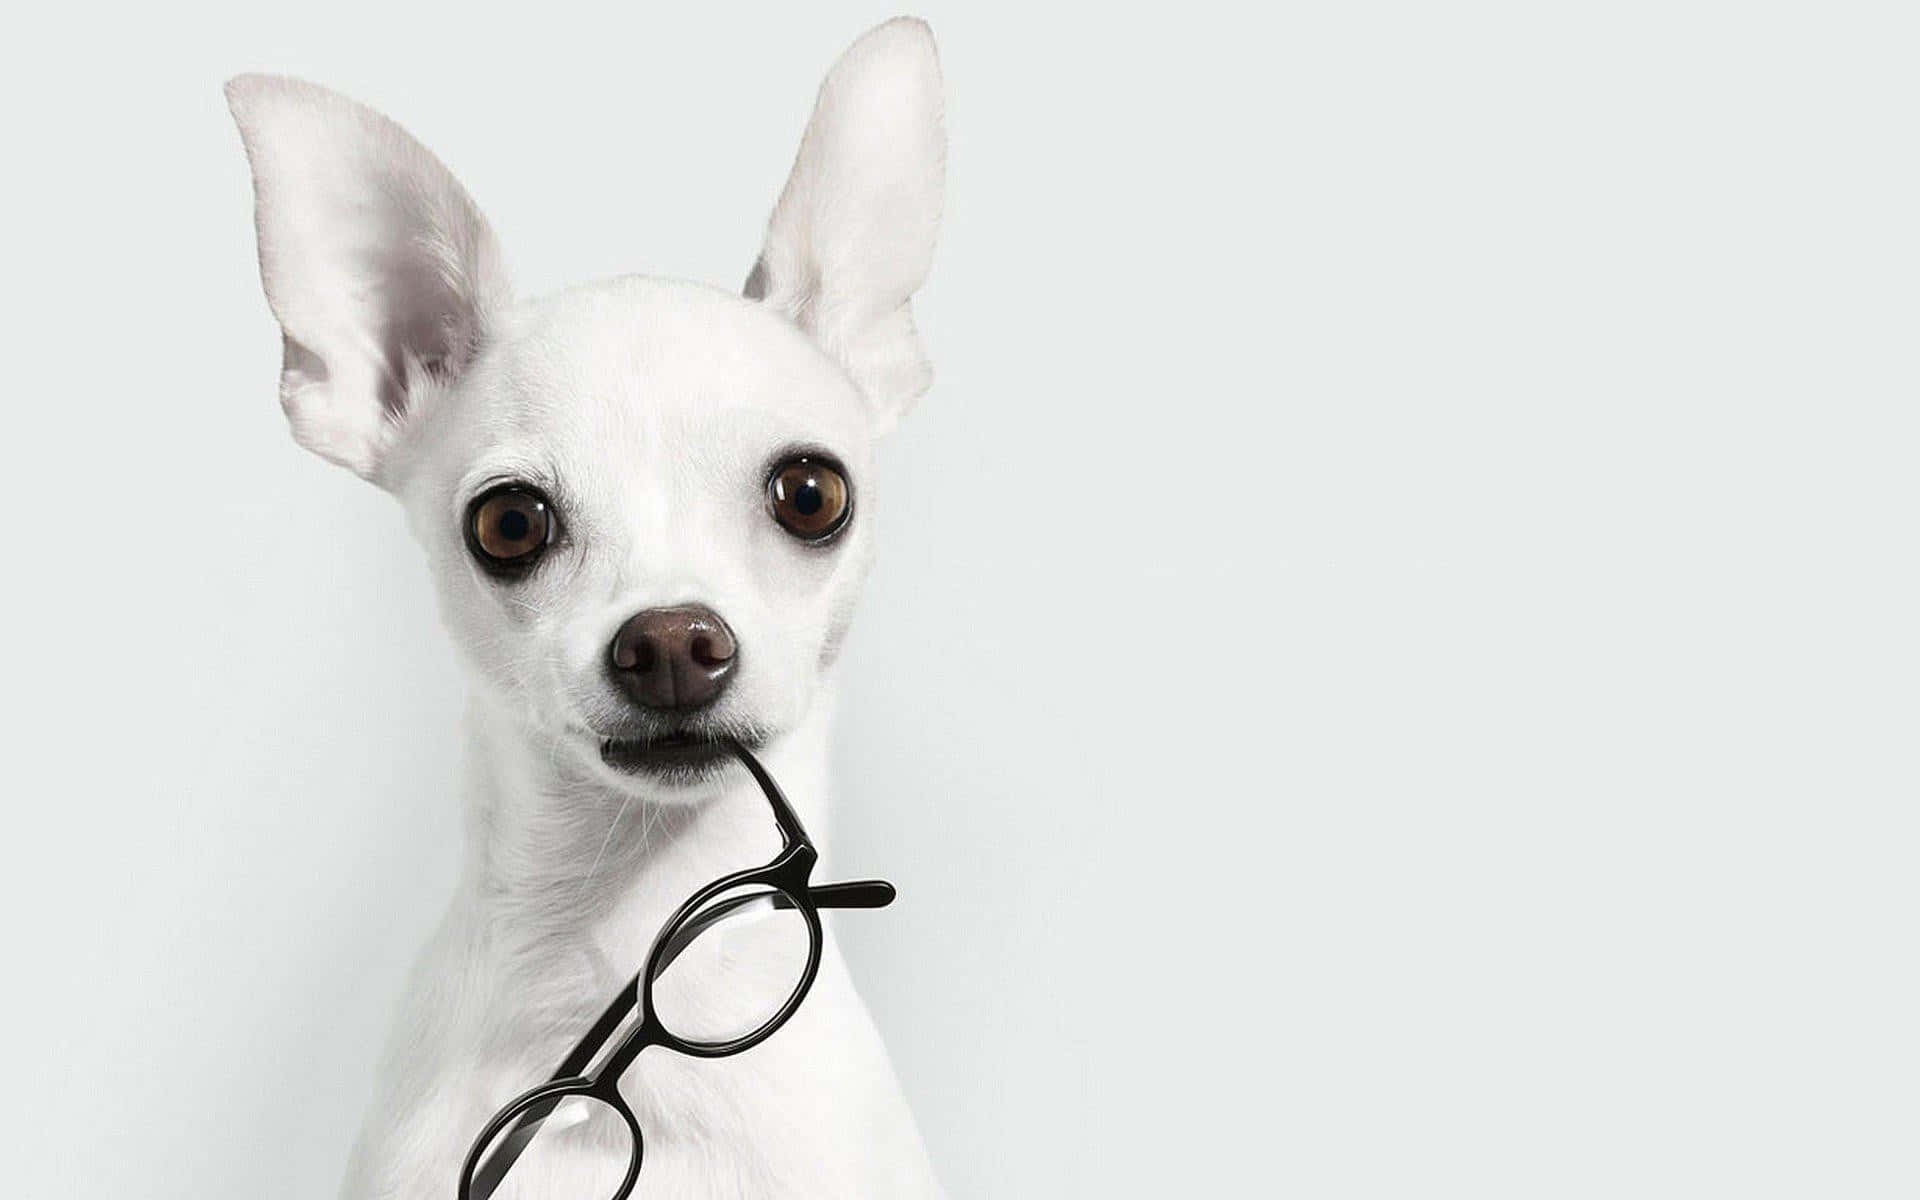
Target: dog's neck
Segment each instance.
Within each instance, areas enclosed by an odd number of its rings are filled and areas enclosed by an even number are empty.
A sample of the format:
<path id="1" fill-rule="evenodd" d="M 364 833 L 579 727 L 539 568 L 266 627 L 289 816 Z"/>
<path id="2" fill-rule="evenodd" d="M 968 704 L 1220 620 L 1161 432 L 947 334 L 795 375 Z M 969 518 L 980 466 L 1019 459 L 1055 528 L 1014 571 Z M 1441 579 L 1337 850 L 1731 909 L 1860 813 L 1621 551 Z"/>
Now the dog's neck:
<path id="1" fill-rule="evenodd" d="M 593 763 L 482 694 L 469 705 L 468 815 L 469 842 L 463 889 L 498 956 L 550 977 L 569 960 L 589 965 L 601 981 L 623 980 L 637 970 L 658 930 L 685 899 L 714 878 L 769 862 L 781 848 L 780 836 L 767 800 L 744 769 L 731 763 L 701 788 L 628 791 L 617 786 Z M 825 688 L 798 726 L 761 747 L 759 756 L 793 804 L 812 837 L 823 839 L 827 820 L 824 802 L 832 696 Z"/>

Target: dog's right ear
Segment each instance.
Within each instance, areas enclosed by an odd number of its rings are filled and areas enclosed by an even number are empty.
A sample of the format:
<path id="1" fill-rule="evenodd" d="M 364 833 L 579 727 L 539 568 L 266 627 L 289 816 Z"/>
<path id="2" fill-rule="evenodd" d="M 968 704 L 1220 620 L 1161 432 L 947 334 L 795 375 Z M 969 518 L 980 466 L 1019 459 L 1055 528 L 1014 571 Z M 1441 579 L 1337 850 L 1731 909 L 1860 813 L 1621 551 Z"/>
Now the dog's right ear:
<path id="1" fill-rule="evenodd" d="M 924 21 L 897 17 L 864 35 L 836 63 L 822 86 L 790 175 L 772 215 L 763 249 L 744 292 L 789 317 L 842 365 L 870 402 L 879 431 L 886 431 L 928 386 L 932 375 L 912 316 L 911 299 L 928 275 L 941 213 L 945 159 L 941 73 L 932 35 Z"/>
<path id="2" fill-rule="evenodd" d="M 267 299 L 284 335 L 281 402 L 300 445 L 379 483 L 387 450 L 423 385 L 455 376 L 466 367 L 509 295 L 494 236 L 473 202 L 443 165 L 393 121 L 324 88 L 289 78 L 245 74 L 226 84 L 227 99 L 245 146 L 254 181 L 260 270 Z"/>

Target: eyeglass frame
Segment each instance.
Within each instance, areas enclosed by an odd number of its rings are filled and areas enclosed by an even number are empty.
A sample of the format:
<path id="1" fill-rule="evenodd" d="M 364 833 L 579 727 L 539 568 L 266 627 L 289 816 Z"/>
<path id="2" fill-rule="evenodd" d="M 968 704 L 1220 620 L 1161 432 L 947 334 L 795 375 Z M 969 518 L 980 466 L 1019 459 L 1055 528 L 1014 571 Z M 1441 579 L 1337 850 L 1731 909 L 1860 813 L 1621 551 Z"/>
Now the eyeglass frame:
<path id="1" fill-rule="evenodd" d="M 458 1200 L 490 1200 L 550 1114 L 568 1097 L 581 1096 L 607 1105 L 625 1121 L 633 1145 L 625 1178 L 606 1200 L 630 1200 L 644 1157 L 644 1137 L 633 1111 L 618 1089 L 619 1080 L 642 1051 L 656 1044 L 696 1059 L 729 1057 L 756 1046 L 783 1027 L 804 1000 L 816 978 L 824 947 L 819 909 L 885 908 L 896 898 L 896 888 L 885 880 L 862 880 L 813 886 L 810 879 L 819 854 L 782 789 L 742 742 L 727 737 L 726 745 L 754 778 L 771 807 L 782 838 L 782 850 L 766 865 L 728 874 L 700 888 L 673 913 L 655 937 L 643 968 L 620 991 L 547 1081 L 506 1103 L 482 1129 L 465 1159 L 459 1180 Z M 774 909 L 793 908 L 801 914 L 809 930 L 809 958 L 793 991 L 775 1014 L 749 1033 L 721 1042 L 690 1041 L 661 1023 L 653 1003 L 653 984 L 687 945 L 734 908 L 770 896 Z M 494 1155 L 482 1167 L 481 1156 L 516 1122 L 530 1119 L 507 1159 L 494 1171 Z M 691 922 L 711 901 L 731 890 L 759 886 L 769 891 L 717 908 L 704 921 Z M 641 1018 L 604 1058 L 601 1051 L 637 1007 Z M 485 1191 L 474 1190 L 484 1168 Z"/>

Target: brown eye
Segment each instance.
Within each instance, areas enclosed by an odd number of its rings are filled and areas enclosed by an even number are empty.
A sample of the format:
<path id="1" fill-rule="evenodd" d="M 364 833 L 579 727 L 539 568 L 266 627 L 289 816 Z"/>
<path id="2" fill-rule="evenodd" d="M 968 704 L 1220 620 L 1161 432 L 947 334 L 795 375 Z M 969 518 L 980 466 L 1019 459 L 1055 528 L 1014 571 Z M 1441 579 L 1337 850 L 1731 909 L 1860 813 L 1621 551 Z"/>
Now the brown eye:
<path id="1" fill-rule="evenodd" d="M 553 520 L 548 503 L 542 495 L 525 486 L 507 485 L 488 491 L 474 501 L 469 510 L 467 526 L 467 543 L 485 566 L 517 568 L 531 565 L 551 540 Z"/>
<path id="2" fill-rule="evenodd" d="M 809 541 L 822 540 L 836 533 L 847 521 L 851 507 L 851 493 L 847 480 L 838 465 L 825 460 L 801 457 L 789 461 L 776 469 L 769 480 L 768 489 L 773 515 L 780 525 L 796 536 Z"/>

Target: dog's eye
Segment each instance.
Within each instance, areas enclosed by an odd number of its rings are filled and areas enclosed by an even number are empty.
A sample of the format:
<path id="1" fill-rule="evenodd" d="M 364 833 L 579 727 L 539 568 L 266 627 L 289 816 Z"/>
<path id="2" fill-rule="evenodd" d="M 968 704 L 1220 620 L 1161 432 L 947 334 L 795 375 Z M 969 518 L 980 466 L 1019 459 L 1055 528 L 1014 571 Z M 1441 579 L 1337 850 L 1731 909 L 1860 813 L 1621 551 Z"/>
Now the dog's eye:
<path id="1" fill-rule="evenodd" d="M 768 482 L 769 500 L 773 516 L 783 528 L 801 539 L 816 541 L 830 537 L 846 524 L 851 510 L 851 491 L 845 475 L 837 464 L 819 458 L 797 457 L 776 468 Z"/>
<path id="2" fill-rule="evenodd" d="M 546 498 L 525 485 L 504 485 L 488 491 L 474 500 L 468 509 L 467 538 L 469 546 L 484 565 L 515 569 L 531 565 L 551 541 L 555 522 Z"/>

